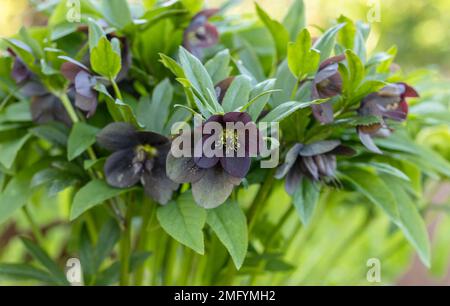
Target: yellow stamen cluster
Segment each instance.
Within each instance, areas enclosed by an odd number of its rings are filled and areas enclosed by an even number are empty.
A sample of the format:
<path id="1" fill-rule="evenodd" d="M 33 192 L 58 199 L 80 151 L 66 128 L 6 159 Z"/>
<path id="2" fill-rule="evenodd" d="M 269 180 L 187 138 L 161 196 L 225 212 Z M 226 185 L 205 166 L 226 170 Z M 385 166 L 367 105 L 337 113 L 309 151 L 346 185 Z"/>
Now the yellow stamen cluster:
<path id="1" fill-rule="evenodd" d="M 232 151 L 238 151 L 238 150 L 241 146 L 240 142 L 239 144 L 239 139 L 237 131 L 233 129 L 225 129 L 222 133 L 222 137 L 219 139 L 218 144 L 219 147 L 225 147 L 226 153 L 228 153 Z"/>

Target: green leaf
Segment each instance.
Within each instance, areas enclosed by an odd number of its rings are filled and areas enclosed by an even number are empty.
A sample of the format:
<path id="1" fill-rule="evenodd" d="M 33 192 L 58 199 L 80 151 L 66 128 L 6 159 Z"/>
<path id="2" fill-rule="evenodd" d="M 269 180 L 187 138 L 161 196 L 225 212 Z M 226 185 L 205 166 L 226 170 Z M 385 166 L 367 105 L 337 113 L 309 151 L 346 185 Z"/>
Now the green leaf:
<path id="1" fill-rule="evenodd" d="M 98 128 L 91 126 L 86 123 L 82 122 L 78 122 L 74 124 L 68 139 L 67 152 L 67 157 L 69 161 L 73 160 L 80 155 L 96 142 L 96 136 L 99 130 Z"/>
<path id="2" fill-rule="evenodd" d="M 102 96 L 106 101 L 107 108 L 109 113 L 115 122 L 116 121 L 120 122 L 122 121 L 126 121 L 119 106 L 119 105 L 116 104 L 116 100 L 109 94 L 105 85 L 100 83 L 98 81 L 94 87 L 95 90 L 102 94 Z"/>
<path id="3" fill-rule="evenodd" d="M 292 4 L 283 20 L 284 27 L 288 30 L 290 39 L 294 40 L 298 34 L 300 30 L 306 26 L 305 8 L 303 0 L 294 0 L 293 4 Z"/>
<path id="4" fill-rule="evenodd" d="M 405 131 L 399 129 L 388 138 L 382 139 L 377 139 L 375 143 L 379 146 L 390 150 L 403 152 L 408 154 L 402 154 L 402 158 L 409 159 L 414 162 L 416 161 L 413 157 L 418 157 L 417 159 L 421 161 L 421 165 L 425 166 L 449 178 L 450 176 L 450 163 L 446 160 L 440 155 L 434 151 L 430 149 L 416 144 Z M 421 170 L 425 170 L 423 167 Z"/>
<path id="5" fill-rule="evenodd" d="M 157 217 L 160 224 L 165 231 L 176 240 L 192 249 L 198 253 L 204 255 L 204 246 L 203 229 L 206 219 L 206 213 L 204 209 L 196 205 L 192 197 L 191 193 L 184 193 L 175 201 L 170 201 L 167 205 L 159 207 L 157 211 Z"/>
<path id="6" fill-rule="evenodd" d="M 169 80 L 165 79 L 156 86 L 153 92 L 151 100 L 149 97 L 143 97 L 138 105 L 138 121 L 144 125 L 147 130 L 159 133 L 163 133 L 164 127 L 167 120 L 169 116 L 169 109 L 171 105 L 174 91 L 172 86 Z"/>
<path id="7" fill-rule="evenodd" d="M 100 267 L 103 262 L 112 252 L 115 245 L 120 237 L 120 229 L 117 223 L 114 219 L 109 219 L 102 227 L 99 236 L 98 243 L 95 249 L 95 254 L 94 259 L 96 272 Z"/>
<path id="8" fill-rule="evenodd" d="M 402 185 L 397 178 L 384 176 L 383 179 L 390 188 L 396 199 L 399 215 L 399 219 L 397 223 L 407 239 L 411 243 L 418 253 L 421 260 L 428 267 L 430 267 L 430 245 L 427 228 L 423 219 L 419 212 L 417 207 L 408 194 L 402 187 Z"/>
<path id="9" fill-rule="evenodd" d="M 345 26 L 344 22 L 339 24 L 327 30 L 314 44 L 313 48 L 318 50 L 319 52 L 320 50 L 320 62 L 323 62 L 325 60 L 329 58 L 334 48 L 337 33 Z"/>
<path id="10" fill-rule="evenodd" d="M 108 23 L 120 30 L 133 22 L 131 14 L 130 9 L 126 0 L 102 0 L 101 10 Z"/>
<path id="11" fill-rule="evenodd" d="M 207 219 L 208 224 L 216 234 L 221 242 L 222 242 L 229 252 L 237 269 L 240 269 L 247 253 L 248 245 L 248 232 L 247 223 L 245 215 L 237 202 L 232 201 L 228 201 L 216 208 L 208 210 Z"/>
<path id="12" fill-rule="evenodd" d="M 274 89 L 276 81 L 275 79 L 268 79 L 256 85 L 252 90 L 250 94 L 250 99 L 254 101 L 250 107 L 248 108 L 248 112 L 253 120 L 253 121 L 257 122 L 256 121 L 265 107 L 269 101 L 271 96 L 270 94 L 263 94 L 270 91 Z"/>
<path id="13" fill-rule="evenodd" d="M 390 165 L 385 163 L 374 162 L 370 162 L 369 165 L 375 167 L 378 172 L 387 174 L 409 182 L 410 178 L 403 172 L 401 170 Z"/>
<path id="14" fill-rule="evenodd" d="M 48 122 L 50 123 L 40 125 L 32 128 L 29 131 L 31 134 L 39 138 L 44 139 L 52 143 L 63 147 L 67 147 L 68 133 L 68 128 L 64 124 L 57 122 Z"/>
<path id="15" fill-rule="evenodd" d="M 168 69 L 178 78 L 186 78 L 182 67 L 173 59 L 169 57 L 162 53 L 159 53 L 160 57 L 160 62 Z"/>
<path id="16" fill-rule="evenodd" d="M 205 68 L 211 77 L 213 84 L 216 84 L 228 77 L 230 70 L 229 66 L 231 57 L 228 48 L 219 52 L 205 64 Z"/>
<path id="17" fill-rule="evenodd" d="M 240 76 L 235 77 L 230 86 L 226 92 L 222 102 L 222 106 L 225 112 L 229 112 L 237 110 L 240 107 L 244 105 L 248 102 L 251 89 L 251 80 L 247 76 L 243 75 L 238 75 Z"/>
<path id="18" fill-rule="evenodd" d="M 3 142 L 0 143 L 0 163 L 5 167 L 8 169 L 12 166 L 16 158 L 18 153 L 20 150 L 30 138 L 31 134 L 28 133 L 23 136 L 19 138 L 16 138 Z"/>
<path id="19" fill-rule="evenodd" d="M 365 69 L 364 65 L 361 60 L 354 52 L 350 50 L 346 50 L 345 53 L 347 59 L 348 67 L 348 73 L 349 71 L 348 79 L 344 79 L 344 86 L 348 93 L 350 94 L 354 93 L 357 88 L 359 87 L 365 76 Z"/>
<path id="20" fill-rule="evenodd" d="M 0 114 L 0 121 L 21 122 L 27 122 L 32 120 L 31 116 L 30 107 L 29 101 L 25 100 L 24 100 L 17 103 L 12 104 L 6 108 L 3 114 Z"/>
<path id="21" fill-rule="evenodd" d="M 219 104 L 215 95 L 215 90 L 211 78 L 208 73 L 206 69 L 198 59 L 182 47 L 180 47 L 179 51 L 179 55 L 181 66 L 183 69 L 187 79 L 192 86 L 194 90 L 202 96 L 203 100 L 207 102 L 210 108 L 212 108 L 216 112 L 224 112 L 220 104 Z"/>
<path id="22" fill-rule="evenodd" d="M 358 168 L 346 169 L 342 177 L 349 182 L 353 187 L 367 198 L 373 203 L 385 211 L 394 222 L 399 220 L 399 216 L 396 203 L 396 199 L 390 188 L 381 180 L 377 174 L 366 169 L 366 170 Z"/>
<path id="23" fill-rule="evenodd" d="M 287 60 L 284 60 L 278 67 L 277 72 L 274 79 L 276 79 L 274 89 L 280 89 L 281 91 L 272 95 L 270 102 L 271 107 L 275 107 L 291 99 L 291 94 L 295 85 L 296 85 L 297 80 L 292 74 L 289 69 Z"/>
<path id="24" fill-rule="evenodd" d="M 325 100 L 313 100 L 315 101 L 303 102 L 290 101 L 282 104 L 273 109 L 261 120 L 259 121 L 266 122 L 277 122 L 281 121 L 293 113 L 300 109 L 302 109 L 310 106 L 315 104 L 319 104 L 325 102 Z"/>
<path id="25" fill-rule="evenodd" d="M 16 174 L 6 186 L 2 193 L 0 193 L 0 225 L 7 220 L 20 208 L 25 205 L 28 199 L 31 195 L 33 191 L 30 187 L 31 180 L 35 173 L 48 166 L 49 162 L 47 161 L 40 161 L 28 167 Z"/>
<path id="26" fill-rule="evenodd" d="M 357 29 L 353 21 L 347 17 L 342 15 L 338 18 L 338 23 L 344 23 L 345 25 L 342 30 L 339 34 L 339 41 L 342 46 L 346 49 L 349 49 L 353 50 L 354 46 L 355 38 Z"/>
<path id="27" fill-rule="evenodd" d="M 104 201 L 122 194 L 127 192 L 131 189 L 121 189 L 110 187 L 105 181 L 96 179 L 91 181 L 80 189 L 76 194 L 74 198 L 71 210 L 70 216 L 70 220 L 72 221 L 88 210 L 94 207 L 103 203 Z"/>
<path id="28" fill-rule="evenodd" d="M 0 275 L 14 280 L 34 280 L 48 284 L 57 284 L 52 276 L 44 270 L 36 268 L 28 264 L 10 264 L 0 263 Z"/>
<path id="29" fill-rule="evenodd" d="M 88 233 L 87 227 L 85 224 L 81 229 L 79 236 L 79 255 L 82 268 L 83 275 L 83 279 L 85 283 L 90 284 L 93 278 L 96 273 L 94 255 L 94 249 Z"/>
<path id="30" fill-rule="evenodd" d="M 89 50 L 92 52 L 93 49 L 97 46 L 99 42 L 102 37 L 106 37 L 106 35 L 101 26 L 95 21 L 91 19 L 88 22 L 89 33 L 88 36 L 89 46 Z"/>
<path id="31" fill-rule="evenodd" d="M 90 56 L 92 69 L 97 73 L 109 79 L 115 79 L 121 68 L 121 58 L 120 53 L 116 52 L 111 44 L 106 37 L 101 37 L 96 47 L 94 47 L 92 51 Z"/>
<path id="32" fill-rule="evenodd" d="M 311 37 L 309 32 L 305 27 L 299 34 L 296 39 L 295 43 L 289 43 L 288 48 L 288 65 L 291 72 L 298 80 L 302 80 L 308 75 L 316 72 L 319 66 L 320 60 L 320 52 L 314 49 L 311 49 L 312 43 Z"/>
<path id="33" fill-rule="evenodd" d="M 36 187 L 46 185 L 48 190 L 48 194 L 50 197 L 55 195 L 64 190 L 75 185 L 80 181 L 79 177 L 68 171 L 64 171 L 63 169 L 47 168 L 41 171 L 40 171 L 34 175 L 30 185 L 30 187 Z"/>
<path id="34" fill-rule="evenodd" d="M 275 45 L 277 62 L 284 58 L 287 52 L 287 45 L 289 41 L 289 33 L 283 25 L 279 22 L 273 19 L 255 2 L 256 11 L 260 19 L 269 31 L 273 39 Z"/>
<path id="35" fill-rule="evenodd" d="M 313 182 L 306 178 L 303 178 L 300 183 L 293 196 L 293 202 L 303 224 L 308 225 L 314 212 L 317 203 L 319 198 L 320 192 L 320 186 L 315 185 Z"/>
<path id="36" fill-rule="evenodd" d="M 42 248 L 30 240 L 26 238 L 21 238 L 22 243 L 24 244 L 27 250 L 33 257 L 36 260 L 46 268 L 50 273 L 53 278 L 58 284 L 65 285 L 69 284 L 62 269 L 56 264 Z"/>

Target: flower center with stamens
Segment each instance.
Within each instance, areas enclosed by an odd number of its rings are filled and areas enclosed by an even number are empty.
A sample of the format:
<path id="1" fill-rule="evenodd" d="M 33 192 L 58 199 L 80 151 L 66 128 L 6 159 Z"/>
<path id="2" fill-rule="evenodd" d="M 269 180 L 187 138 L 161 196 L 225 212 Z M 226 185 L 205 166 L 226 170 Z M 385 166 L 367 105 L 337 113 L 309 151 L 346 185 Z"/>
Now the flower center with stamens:
<path id="1" fill-rule="evenodd" d="M 136 160 L 142 162 L 143 162 L 148 158 L 152 158 L 156 156 L 157 154 L 157 149 L 151 146 L 152 145 L 145 144 L 147 145 L 140 145 L 136 147 Z"/>
<path id="2" fill-rule="evenodd" d="M 386 108 L 388 111 L 392 111 L 398 109 L 399 105 L 398 103 L 390 103 L 392 104 L 388 104 L 386 107 Z"/>
<path id="3" fill-rule="evenodd" d="M 239 137 L 237 131 L 233 129 L 225 129 L 222 133 L 222 135 L 218 142 L 218 147 L 224 147 L 227 154 L 228 153 L 232 151 L 238 151 L 241 145 L 239 142 Z"/>

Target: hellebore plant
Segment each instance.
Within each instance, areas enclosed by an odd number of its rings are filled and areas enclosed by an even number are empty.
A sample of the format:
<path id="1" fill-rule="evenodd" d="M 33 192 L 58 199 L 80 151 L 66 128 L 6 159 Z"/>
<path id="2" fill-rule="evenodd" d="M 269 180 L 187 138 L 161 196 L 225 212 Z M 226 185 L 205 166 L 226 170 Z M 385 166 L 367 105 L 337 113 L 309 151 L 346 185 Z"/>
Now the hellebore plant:
<path id="1" fill-rule="evenodd" d="M 79 258 L 83 276 L 81 283 L 88 285 L 180 285 L 297 284 L 296 271 L 302 270 L 304 255 L 313 236 L 327 237 L 326 227 L 316 234 L 318 227 L 338 201 L 353 220 L 353 210 L 368 216 L 358 232 L 364 232 L 375 218 L 388 218 L 389 228 L 380 230 L 390 239 L 400 230 L 426 265 L 430 265 L 430 247 L 422 212 L 427 210 L 416 203 L 423 193 L 422 183 L 429 175 L 450 177 L 450 164 L 435 152 L 415 143 L 415 133 L 425 124 L 415 106 L 423 103 L 415 89 L 416 84 L 399 70 L 393 71 L 395 48 L 380 54 L 368 54 L 365 47 L 369 26 L 341 16 L 331 28 L 312 39 L 305 19 L 303 1 L 295 0 L 282 22 L 273 19 L 257 4 L 255 16 L 230 16 L 223 8 L 204 8 L 201 1 L 148 1 L 130 6 L 127 1 L 83 1 L 80 23 L 66 21 L 67 1 L 54 2 L 46 28 L 23 29 L 15 37 L 3 40 L 0 62 L 0 224 L 10 224 L 18 218 L 16 212 L 22 208 L 32 231 L 31 239 L 23 239 L 24 246 L 34 259 L 25 263 L 0 263 L 0 276 L 28 278 L 37 283 L 68 285 L 61 263 L 70 258 Z M 58 237 L 61 249 L 48 248 L 51 237 L 43 232 L 33 212 L 46 211 L 45 219 L 54 218 L 56 227 L 64 225 L 64 231 Z M 326 250 L 310 252 L 316 257 L 332 253 Z M 409 106 L 416 115 L 407 118 Z"/>

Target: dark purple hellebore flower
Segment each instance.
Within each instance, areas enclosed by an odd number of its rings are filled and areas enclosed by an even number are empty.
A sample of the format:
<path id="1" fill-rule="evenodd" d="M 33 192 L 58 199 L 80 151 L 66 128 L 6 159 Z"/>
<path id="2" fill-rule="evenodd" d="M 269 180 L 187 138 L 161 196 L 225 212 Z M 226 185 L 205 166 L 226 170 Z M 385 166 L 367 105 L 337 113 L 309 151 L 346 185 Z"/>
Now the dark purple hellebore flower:
<path id="1" fill-rule="evenodd" d="M 54 121 L 61 122 L 68 126 L 71 126 L 72 122 L 61 101 L 55 96 L 49 93 L 43 95 L 37 96 L 33 96 L 31 102 L 31 113 L 33 122 L 40 124 L 43 124 Z"/>
<path id="2" fill-rule="evenodd" d="M 389 136 L 391 131 L 384 120 L 388 119 L 400 122 L 406 120 L 408 113 L 408 104 L 406 99 L 412 97 L 419 97 L 419 95 L 415 89 L 404 83 L 397 83 L 386 86 L 377 93 L 373 93 L 364 98 L 358 111 L 359 116 L 375 116 L 380 118 L 381 122 L 365 126 L 358 126 L 357 129 L 359 137 L 364 146 L 371 151 L 382 155 L 382 153 L 372 140 L 372 136 L 386 137 Z"/>
<path id="3" fill-rule="evenodd" d="M 131 125 L 127 123 L 117 122 L 107 125 L 97 136 L 97 142 L 106 149 L 115 153 L 108 157 L 104 167 L 105 176 L 109 185 L 119 188 L 127 188 L 136 185 L 139 181 L 143 185 L 145 193 L 150 197 L 161 204 L 166 204 L 171 198 L 173 191 L 178 188 L 178 184 L 169 179 L 166 174 L 166 159 L 171 145 L 169 139 L 159 134 L 145 131 L 138 131 Z"/>
<path id="4" fill-rule="evenodd" d="M 31 99 L 30 111 L 31 113 L 33 122 L 40 124 L 44 124 L 49 122 L 56 121 L 61 122 L 69 126 L 71 125 L 71 120 L 60 100 L 48 91 L 27 67 L 21 59 L 15 53 L 12 49 L 8 49 L 8 51 L 14 58 L 14 64 L 11 72 L 11 76 L 20 88 L 20 92 L 26 97 Z"/>
<path id="5" fill-rule="evenodd" d="M 98 95 L 94 88 L 96 84 L 96 80 L 95 76 L 91 73 L 89 69 L 81 63 L 76 61 L 68 61 L 63 63 L 61 67 L 61 72 L 71 83 L 73 87 L 75 94 L 75 106 L 81 110 L 87 112 L 86 117 L 90 117 L 95 114 L 97 108 L 98 102 Z"/>
<path id="6" fill-rule="evenodd" d="M 194 55 L 199 58 L 203 58 L 203 49 L 214 46 L 218 42 L 219 34 L 216 27 L 212 24 L 208 22 L 208 19 L 214 15 L 220 10 L 217 9 L 207 9 L 200 12 L 192 18 L 191 22 L 186 30 L 185 29 L 183 40 L 183 45 L 188 51 Z"/>
<path id="7" fill-rule="evenodd" d="M 213 115 L 203 124 L 203 128 L 209 123 L 215 123 L 222 127 L 221 132 L 217 134 L 213 133 L 209 134 L 204 131 L 200 136 L 201 140 L 196 143 L 192 141 L 193 134 L 177 136 L 181 139 L 190 139 L 191 148 L 189 148 L 190 156 L 175 157 L 172 150 L 180 148 L 172 148 L 167 160 L 167 174 L 174 181 L 180 183 L 191 183 L 194 200 L 201 206 L 207 208 L 217 207 L 226 201 L 235 186 L 239 185 L 250 169 L 251 157 L 258 155 L 258 147 L 261 136 L 255 124 L 246 112 L 231 112 L 223 115 Z M 211 156 L 206 153 L 210 148 L 205 149 L 206 143 L 211 144 L 211 150 L 220 154 Z M 244 128 L 227 129 L 227 123 L 239 124 Z M 200 156 L 195 155 L 200 150 Z M 179 142 L 174 139 L 174 144 Z"/>
<path id="8" fill-rule="evenodd" d="M 286 191 L 292 196 L 300 184 L 301 180 L 305 177 L 313 181 L 321 181 L 326 182 L 334 180 L 336 169 L 336 155 L 345 155 L 350 156 L 355 154 L 354 150 L 341 144 L 340 140 L 328 140 L 326 141 L 321 141 L 306 145 L 299 143 L 295 144 L 288 152 L 285 158 L 285 162 L 277 170 L 275 177 L 279 179 L 286 177 L 285 184 Z"/>
<path id="9" fill-rule="evenodd" d="M 342 90 L 342 78 L 338 70 L 338 63 L 345 60 L 345 55 L 339 55 L 325 60 L 320 66 L 318 71 L 315 76 L 313 81 L 312 94 L 312 99 L 321 99 L 330 98 L 341 94 Z M 334 118 L 332 106 L 330 102 L 325 102 L 325 103 L 314 105 L 312 107 L 314 117 L 321 123 L 332 123 Z"/>

